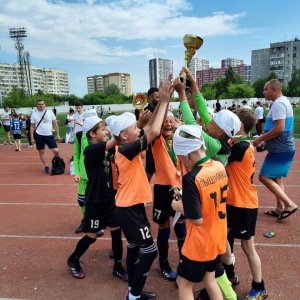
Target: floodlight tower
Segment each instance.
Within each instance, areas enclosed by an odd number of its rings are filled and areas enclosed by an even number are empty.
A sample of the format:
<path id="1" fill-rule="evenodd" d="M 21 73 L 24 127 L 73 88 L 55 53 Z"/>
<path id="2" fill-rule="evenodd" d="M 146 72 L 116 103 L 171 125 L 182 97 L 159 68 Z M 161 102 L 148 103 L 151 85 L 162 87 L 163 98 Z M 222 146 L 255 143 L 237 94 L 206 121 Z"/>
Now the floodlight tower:
<path id="1" fill-rule="evenodd" d="M 27 29 L 25 28 L 10 28 L 9 31 L 10 36 L 15 42 L 15 48 L 17 49 L 18 53 L 18 59 L 20 71 L 21 86 L 21 90 L 24 95 L 25 92 L 25 74 L 24 70 L 23 53 L 24 46 L 23 42 L 23 38 L 27 37 Z"/>

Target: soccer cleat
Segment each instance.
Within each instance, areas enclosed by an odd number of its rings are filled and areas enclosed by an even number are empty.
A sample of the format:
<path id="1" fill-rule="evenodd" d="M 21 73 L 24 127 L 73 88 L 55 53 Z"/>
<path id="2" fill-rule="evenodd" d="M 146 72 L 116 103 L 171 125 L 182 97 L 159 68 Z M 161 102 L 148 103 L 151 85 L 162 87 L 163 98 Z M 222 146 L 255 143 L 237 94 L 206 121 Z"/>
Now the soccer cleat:
<path id="1" fill-rule="evenodd" d="M 50 168 L 47 166 L 46 165 L 44 172 L 46 173 L 50 173 Z"/>
<path id="2" fill-rule="evenodd" d="M 206 289 L 204 288 L 202 289 L 201 289 L 198 295 L 195 299 L 198 300 L 210 300 L 210 298 L 208 294 Z"/>
<path id="3" fill-rule="evenodd" d="M 128 282 L 128 274 L 126 269 L 121 265 L 122 266 L 114 267 L 113 270 L 112 274 L 117 277 L 118 277 L 127 282 Z"/>
<path id="4" fill-rule="evenodd" d="M 172 270 L 170 266 L 168 261 L 164 262 L 160 264 L 160 269 L 165 279 L 172 281 L 176 280 L 177 274 L 177 273 Z"/>
<path id="5" fill-rule="evenodd" d="M 153 293 L 142 291 L 140 297 L 136 299 L 143 300 L 156 300 L 156 295 Z M 129 300 L 129 293 L 128 290 L 124 299 L 125 300 Z"/>
<path id="6" fill-rule="evenodd" d="M 109 252 L 109 255 L 110 259 L 114 259 L 114 254 L 112 248 Z"/>
<path id="7" fill-rule="evenodd" d="M 99 230 L 97 233 L 97 237 L 99 237 L 103 236 L 104 232 L 104 230 Z"/>
<path id="8" fill-rule="evenodd" d="M 85 273 L 82 268 L 81 268 L 79 259 L 73 258 L 70 256 L 67 261 L 67 263 L 71 270 L 73 276 L 79 279 L 81 279 L 85 278 Z"/>
<path id="9" fill-rule="evenodd" d="M 267 298 L 268 296 L 267 290 L 266 289 L 262 290 L 256 290 L 252 289 L 249 293 L 244 299 L 247 300 L 262 300 Z"/>
<path id="10" fill-rule="evenodd" d="M 82 232 L 82 221 L 81 224 L 75 229 L 75 233 L 78 234 Z"/>
<path id="11" fill-rule="evenodd" d="M 228 278 L 232 285 L 233 286 L 237 286 L 240 282 L 238 277 L 235 273 L 234 276 L 230 278 Z"/>

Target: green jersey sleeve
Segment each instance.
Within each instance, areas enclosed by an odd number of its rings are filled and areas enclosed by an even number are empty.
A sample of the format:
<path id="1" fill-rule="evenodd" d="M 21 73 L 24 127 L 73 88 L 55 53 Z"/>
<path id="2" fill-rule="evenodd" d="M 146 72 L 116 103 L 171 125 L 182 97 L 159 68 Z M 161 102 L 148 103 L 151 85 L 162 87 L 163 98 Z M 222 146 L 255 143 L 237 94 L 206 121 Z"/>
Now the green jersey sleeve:
<path id="1" fill-rule="evenodd" d="M 203 97 L 201 93 L 197 94 L 194 94 L 193 96 L 197 109 L 198 112 L 200 116 L 200 118 L 205 125 L 206 126 L 211 121 L 211 117 L 208 111 L 206 102 Z"/>

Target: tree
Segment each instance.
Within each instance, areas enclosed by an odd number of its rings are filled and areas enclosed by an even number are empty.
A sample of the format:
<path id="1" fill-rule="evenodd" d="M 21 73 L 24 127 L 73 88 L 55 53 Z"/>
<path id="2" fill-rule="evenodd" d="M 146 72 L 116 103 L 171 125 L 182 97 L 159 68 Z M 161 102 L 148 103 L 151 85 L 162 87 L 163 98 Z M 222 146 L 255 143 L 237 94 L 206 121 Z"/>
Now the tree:
<path id="1" fill-rule="evenodd" d="M 291 97 L 299 97 L 300 95 L 300 70 L 298 69 L 293 71 L 291 81 L 290 80 L 287 87 L 287 91 L 285 95 Z"/>
<path id="2" fill-rule="evenodd" d="M 259 79 L 253 83 L 253 87 L 255 91 L 255 97 L 260 98 L 264 97 L 263 96 L 263 92 L 264 86 L 266 82 L 272 79 L 277 79 L 277 76 L 275 72 L 271 72 L 267 77 L 262 77 L 264 78 Z"/>
<path id="3" fill-rule="evenodd" d="M 114 84 L 111 84 L 105 88 L 104 92 L 108 95 L 118 95 L 120 94 L 120 90 L 118 86 Z"/>
<path id="4" fill-rule="evenodd" d="M 216 89 L 213 83 L 206 83 L 202 85 L 201 91 L 202 93 L 204 98 L 207 100 L 211 100 L 216 99 Z"/>
<path id="5" fill-rule="evenodd" d="M 228 87 L 228 92 L 227 94 L 229 99 L 250 98 L 254 97 L 255 93 L 255 92 L 254 88 L 247 84 L 230 84 Z"/>

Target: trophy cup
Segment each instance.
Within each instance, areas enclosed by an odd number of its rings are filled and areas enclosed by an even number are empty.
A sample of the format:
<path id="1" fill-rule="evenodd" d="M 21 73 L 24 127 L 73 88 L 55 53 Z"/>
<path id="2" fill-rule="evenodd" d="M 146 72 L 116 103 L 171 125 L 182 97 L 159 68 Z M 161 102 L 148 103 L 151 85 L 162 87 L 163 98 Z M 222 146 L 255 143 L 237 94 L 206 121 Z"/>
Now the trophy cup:
<path id="1" fill-rule="evenodd" d="M 136 94 L 133 99 L 132 103 L 135 109 L 142 109 L 147 103 L 147 99 L 145 95 L 143 94 Z"/>
<path id="2" fill-rule="evenodd" d="M 196 51 L 197 50 L 201 47 L 203 43 L 203 39 L 198 36 L 189 34 L 186 34 L 183 39 L 184 45 L 185 46 L 187 50 L 185 52 L 185 67 L 189 67 L 188 66 L 193 56 L 195 55 Z M 186 78 L 186 76 L 185 72 L 182 72 L 180 76 L 182 78 Z"/>

